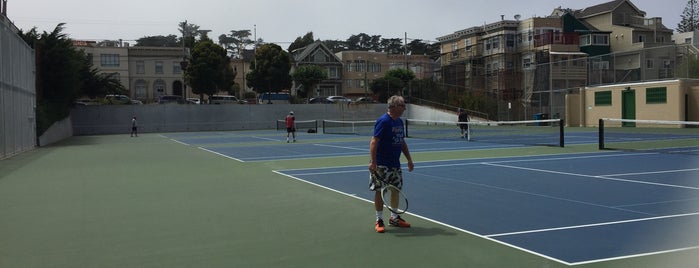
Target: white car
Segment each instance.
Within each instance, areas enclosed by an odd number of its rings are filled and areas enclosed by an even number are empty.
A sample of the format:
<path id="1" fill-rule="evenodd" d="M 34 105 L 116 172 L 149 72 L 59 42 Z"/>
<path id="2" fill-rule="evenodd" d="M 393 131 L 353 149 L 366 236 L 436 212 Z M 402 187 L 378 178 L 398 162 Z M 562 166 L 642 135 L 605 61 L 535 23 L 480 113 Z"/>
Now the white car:
<path id="1" fill-rule="evenodd" d="M 352 100 L 343 96 L 330 96 L 326 99 L 333 103 L 342 102 L 348 103 Z"/>

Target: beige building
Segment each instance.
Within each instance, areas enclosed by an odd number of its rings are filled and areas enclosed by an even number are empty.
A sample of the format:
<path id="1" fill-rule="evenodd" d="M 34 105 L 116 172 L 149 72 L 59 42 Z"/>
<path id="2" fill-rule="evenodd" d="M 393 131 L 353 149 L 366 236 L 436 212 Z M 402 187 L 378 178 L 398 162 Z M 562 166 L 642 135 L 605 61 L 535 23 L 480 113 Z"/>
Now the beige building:
<path id="1" fill-rule="evenodd" d="M 183 73 L 181 68 L 184 52 L 182 48 L 162 47 L 132 47 L 127 43 L 116 41 L 95 42 L 91 41 L 73 41 L 76 47 L 83 50 L 93 60 L 93 66 L 97 68 L 103 73 L 111 74 L 123 84 L 128 91 L 129 97 L 146 102 L 156 101 L 160 95 L 176 95 L 183 96 Z M 195 97 L 188 87 L 185 97 Z"/>
<path id="2" fill-rule="evenodd" d="M 350 98 L 355 98 L 374 95 L 368 87 L 372 80 L 384 77 L 388 70 L 400 68 L 405 69 L 410 69 L 415 75 L 415 79 L 423 79 L 432 77 L 434 70 L 432 61 L 425 55 L 410 55 L 390 54 L 381 52 L 361 51 L 344 51 L 334 54 L 341 60 L 342 66 L 342 95 L 346 96 Z"/>
<path id="3" fill-rule="evenodd" d="M 582 126 L 589 127 L 598 126 L 598 119 L 603 118 L 684 121 L 699 121 L 699 80 L 693 79 L 678 79 L 676 80 L 669 80 L 639 83 L 628 83 L 582 88 L 580 94 L 568 94 L 566 98 L 566 123 L 570 126 Z"/>

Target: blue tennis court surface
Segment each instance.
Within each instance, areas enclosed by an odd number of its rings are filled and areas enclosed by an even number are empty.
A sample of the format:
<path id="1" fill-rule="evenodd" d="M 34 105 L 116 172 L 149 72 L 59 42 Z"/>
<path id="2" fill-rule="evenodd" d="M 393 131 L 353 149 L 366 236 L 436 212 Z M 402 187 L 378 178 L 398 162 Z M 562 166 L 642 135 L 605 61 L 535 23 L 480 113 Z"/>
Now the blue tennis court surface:
<path id="1" fill-rule="evenodd" d="M 197 135 L 186 133 L 166 134 L 165 136 L 178 142 L 194 146 L 244 162 L 315 158 L 349 156 L 368 155 L 368 150 L 370 137 L 366 136 L 335 134 L 319 134 L 297 133 L 298 142 L 286 143 L 285 132 L 275 131 L 256 131 L 254 132 L 220 132 L 204 133 Z M 486 143 L 455 138 L 450 140 L 424 139 L 407 139 L 411 152 L 447 151 L 524 147 L 526 145 Z"/>
<path id="2" fill-rule="evenodd" d="M 595 153 L 457 160 L 430 162 L 417 162 L 414 172 L 404 172 L 405 191 L 410 201 L 410 214 L 440 223 L 567 264 L 578 264 L 634 256 L 699 248 L 699 157 L 690 155 L 603 152 Z M 288 176 L 366 200 L 373 200 L 373 195 L 368 189 L 368 173 L 366 165 L 340 167 L 277 171 Z M 367 204 L 367 229 L 372 226 L 373 208 Z"/>

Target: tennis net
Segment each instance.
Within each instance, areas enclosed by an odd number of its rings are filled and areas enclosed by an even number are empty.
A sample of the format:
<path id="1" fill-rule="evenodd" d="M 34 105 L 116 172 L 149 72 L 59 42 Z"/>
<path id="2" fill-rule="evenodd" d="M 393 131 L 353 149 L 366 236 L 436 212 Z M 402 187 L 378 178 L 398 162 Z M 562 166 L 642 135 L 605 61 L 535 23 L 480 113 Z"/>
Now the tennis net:
<path id="1" fill-rule="evenodd" d="M 406 121 L 406 136 L 412 138 L 439 139 L 450 140 L 465 139 L 472 141 L 495 143 L 527 145 L 534 145 L 555 146 L 564 147 L 564 130 L 562 120 L 558 119 L 533 120 L 521 121 L 473 121 L 467 122 L 439 121 L 408 119 Z M 465 136 L 461 135 L 461 127 L 466 126 Z"/>
<path id="2" fill-rule="evenodd" d="M 666 153 L 690 154 L 699 155 L 699 122 L 693 121 L 640 120 L 632 119 L 619 119 L 603 118 L 599 120 L 599 149 L 604 149 L 638 151 L 644 151 Z"/>
<path id="3" fill-rule="evenodd" d="M 373 135 L 373 132 L 376 121 L 372 120 L 362 121 L 350 121 L 328 120 L 323 120 L 323 134 L 341 134 L 364 135 Z"/>
<path id="4" fill-rule="evenodd" d="M 302 130 L 311 133 L 317 133 L 318 124 L 318 120 L 296 120 L 295 122 L 297 131 L 301 131 Z M 279 131 L 284 130 L 282 131 L 286 131 L 286 124 L 285 120 L 277 120 L 276 123 L 276 129 Z"/>

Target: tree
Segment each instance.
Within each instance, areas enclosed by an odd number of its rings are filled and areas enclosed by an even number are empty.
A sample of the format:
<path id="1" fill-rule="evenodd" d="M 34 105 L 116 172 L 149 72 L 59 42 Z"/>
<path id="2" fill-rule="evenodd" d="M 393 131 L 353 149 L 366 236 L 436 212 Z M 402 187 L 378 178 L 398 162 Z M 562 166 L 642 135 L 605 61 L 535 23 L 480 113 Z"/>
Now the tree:
<path id="1" fill-rule="evenodd" d="M 19 32 L 19 36 L 31 47 L 35 50 L 36 64 L 37 123 L 37 134 L 40 135 L 54 123 L 68 116 L 73 102 L 79 95 L 84 87 L 83 78 L 90 75 L 86 72 L 91 68 L 85 63 L 90 62 L 84 52 L 75 49 L 72 45 L 72 41 L 62 32 L 65 24 L 60 22 L 51 33 L 45 32 L 39 34 L 35 27 L 26 33 Z"/>
<path id="2" fill-rule="evenodd" d="M 326 41 L 322 41 L 324 45 L 334 53 L 337 53 L 343 51 L 348 50 L 348 47 L 346 41 L 336 40 L 324 40 Z"/>
<path id="3" fill-rule="evenodd" d="M 697 30 L 699 30 L 699 5 L 696 0 L 688 0 L 687 4 L 681 16 L 681 21 L 678 23 L 677 30 L 679 33 L 690 32 Z"/>
<path id="4" fill-rule="evenodd" d="M 254 40 L 250 39 L 251 34 L 249 30 L 231 30 L 229 35 L 219 35 L 219 42 L 230 54 L 232 58 L 243 59 L 243 51 L 250 45 L 254 44 Z"/>
<path id="5" fill-rule="evenodd" d="M 386 77 L 376 79 L 370 82 L 370 89 L 377 97 L 379 103 L 385 103 L 391 95 L 400 95 L 401 90 L 405 85 L 401 80 L 395 77 L 389 76 L 384 76 Z"/>
<path id="6" fill-rule="evenodd" d="M 308 97 L 308 93 L 312 93 L 312 91 L 316 86 L 320 82 L 328 78 L 328 73 L 326 69 L 316 65 L 305 65 L 299 67 L 292 75 L 293 80 L 299 84 L 303 85 L 303 90 L 298 92 L 299 97 L 304 98 Z"/>
<path id="7" fill-rule="evenodd" d="M 163 47 L 177 47 L 182 45 L 178 43 L 177 36 L 173 35 L 164 36 L 161 35 L 157 36 L 148 36 L 137 39 L 135 46 L 142 46 Z"/>
<path id="8" fill-rule="evenodd" d="M 185 78 L 192 88 L 192 92 L 199 95 L 202 99 L 204 95 L 213 95 L 220 91 L 226 91 L 231 89 L 236 74 L 232 69 L 230 65 L 226 50 L 214 43 L 209 38 L 204 38 L 195 45 L 193 49 L 189 65 L 185 72 Z"/>
<path id="9" fill-rule="evenodd" d="M 313 32 L 308 32 L 307 34 L 302 37 L 297 37 L 295 41 L 291 43 L 288 49 L 289 53 L 299 48 L 302 48 L 307 46 L 315 42 L 313 35 Z"/>
<path id="10" fill-rule="evenodd" d="M 350 36 L 346 42 L 348 50 L 369 51 L 370 50 L 379 51 L 381 47 L 380 45 L 381 37 L 380 35 L 368 36 L 370 35 L 363 33 L 358 34 Z"/>
<path id="11" fill-rule="evenodd" d="M 96 68 L 93 67 L 91 62 L 85 66 L 88 70 L 84 73 L 83 79 L 84 83 L 81 91 L 81 95 L 85 95 L 91 98 L 95 98 L 108 95 L 109 94 L 126 94 L 127 90 L 115 76 L 115 73 L 105 74 L 107 73 L 102 73 Z"/>
<path id="12" fill-rule="evenodd" d="M 290 88 L 292 80 L 289 74 L 291 67 L 291 62 L 289 54 L 282 49 L 279 45 L 273 44 L 265 44 L 256 49 L 255 56 L 255 60 L 251 66 L 252 71 L 247 74 L 247 86 L 252 88 L 256 93 L 277 92 Z"/>
<path id="13" fill-rule="evenodd" d="M 391 39 L 382 39 L 380 43 L 380 50 L 389 54 L 402 54 L 404 51 L 401 39 L 397 38 L 393 38 Z"/>

